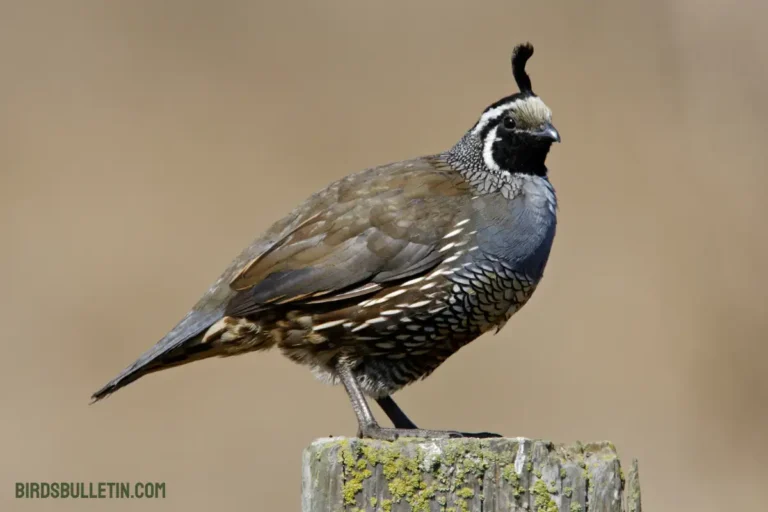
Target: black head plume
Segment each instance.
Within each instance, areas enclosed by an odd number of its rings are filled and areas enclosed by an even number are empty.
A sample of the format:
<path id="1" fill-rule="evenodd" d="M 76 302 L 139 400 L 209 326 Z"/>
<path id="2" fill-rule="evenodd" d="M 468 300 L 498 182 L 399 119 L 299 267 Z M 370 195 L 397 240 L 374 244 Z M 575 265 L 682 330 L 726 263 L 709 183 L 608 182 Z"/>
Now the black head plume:
<path id="1" fill-rule="evenodd" d="M 526 62 L 534 54 L 534 47 L 528 42 L 523 44 L 519 45 L 514 48 L 511 61 L 512 61 L 512 69 L 515 80 L 521 93 L 532 93 L 532 87 L 530 78 L 525 69 Z"/>

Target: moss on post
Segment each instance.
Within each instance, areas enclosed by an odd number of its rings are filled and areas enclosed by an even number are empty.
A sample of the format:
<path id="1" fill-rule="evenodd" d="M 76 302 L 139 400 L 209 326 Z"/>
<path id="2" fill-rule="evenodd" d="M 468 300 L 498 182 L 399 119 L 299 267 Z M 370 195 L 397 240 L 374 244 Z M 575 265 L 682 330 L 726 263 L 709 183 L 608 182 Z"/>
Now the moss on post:
<path id="1" fill-rule="evenodd" d="M 517 511 L 540 512 L 641 512 L 639 479 L 635 460 L 626 482 L 614 447 L 608 442 L 566 446 L 521 438 L 499 439 L 455 439 L 433 440 L 405 438 L 392 443 L 350 438 L 317 439 L 304 453 L 303 482 L 303 512 L 474 512 Z"/>

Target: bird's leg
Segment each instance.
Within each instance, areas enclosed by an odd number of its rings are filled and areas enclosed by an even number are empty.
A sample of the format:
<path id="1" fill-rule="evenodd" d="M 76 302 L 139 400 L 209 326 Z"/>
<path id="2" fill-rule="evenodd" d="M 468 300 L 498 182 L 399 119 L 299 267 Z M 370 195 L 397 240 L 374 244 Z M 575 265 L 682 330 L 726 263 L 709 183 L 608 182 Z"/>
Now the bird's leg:
<path id="1" fill-rule="evenodd" d="M 416 429 L 418 428 L 406 415 L 390 396 L 384 396 L 386 397 L 377 398 L 376 401 L 392 422 L 394 427 L 404 429 Z"/>
<path id="2" fill-rule="evenodd" d="M 362 432 L 369 428 L 379 428 L 379 427 L 351 370 L 347 365 L 339 361 L 336 365 L 336 371 L 349 397 L 352 407 L 357 419 L 359 428 L 359 436 L 362 437 Z"/>
<path id="3" fill-rule="evenodd" d="M 429 430 L 414 428 L 383 428 L 378 425 L 368 405 L 357 381 L 348 365 L 340 361 L 336 366 L 337 373 L 349 397 L 358 422 L 359 430 L 358 437 L 393 441 L 400 437 L 440 438 L 457 437 L 463 437 L 462 433 L 451 431 Z"/>
<path id="4" fill-rule="evenodd" d="M 399 406 L 394 401 L 390 395 L 376 399 L 378 404 L 391 420 L 397 429 L 411 429 L 420 430 L 405 414 Z M 473 433 L 465 432 L 449 432 L 453 435 L 469 438 L 488 438 L 503 437 L 498 434 L 486 432 Z"/>
<path id="5" fill-rule="evenodd" d="M 460 437 L 483 438 L 502 437 L 498 434 L 485 432 L 475 433 L 466 433 L 454 431 L 418 429 L 389 396 L 377 400 L 377 402 L 393 422 L 396 428 L 384 428 L 378 425 L 359 385 L 350 367 L 342 362 L 337 362 L 336 371 L 349 397 L 358 422 L 358 437 L 393 441 L 400 437 L 437 438 L 456 438 Z"/>

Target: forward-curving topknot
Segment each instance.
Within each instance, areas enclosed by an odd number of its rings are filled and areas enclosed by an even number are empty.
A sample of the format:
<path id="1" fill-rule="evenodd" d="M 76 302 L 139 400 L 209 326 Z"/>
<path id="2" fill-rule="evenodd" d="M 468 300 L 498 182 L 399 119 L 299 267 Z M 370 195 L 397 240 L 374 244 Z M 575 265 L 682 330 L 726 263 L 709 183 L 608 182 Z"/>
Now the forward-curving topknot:
<path id="1" fill-rule="evenodd" d="M 532 93 L 532 87 L 530 78 L 525 69 L 526 62 L 534 54 L 534 49 L 530 41 L 515 47 L 512 56 L 512 67 L 513 75 L 520 91 L 524 93 Z"/>

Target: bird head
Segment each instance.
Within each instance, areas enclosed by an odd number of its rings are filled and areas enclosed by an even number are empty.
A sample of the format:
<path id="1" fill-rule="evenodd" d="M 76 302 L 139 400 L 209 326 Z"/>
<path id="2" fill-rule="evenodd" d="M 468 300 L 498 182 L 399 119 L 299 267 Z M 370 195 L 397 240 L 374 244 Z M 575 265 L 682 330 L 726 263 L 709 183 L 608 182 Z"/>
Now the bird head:
<path id="1" fill-rule="evenodd" d="M 486 108 L 470 132 L 470 136 L 476 139 L 478 143 L 475 147 L 482 148 L 482 158 L 488 170 L 495 173 L 517 173 L 543 175 L 547 172 L 544 162 L 552 142 L 560 142 L 560 135 L 552 124 L 552 113 L 545 103 L 533 92 L 530 78 L 525 69 L 526 63 L 535 50 L 529 42 L 515 47 L 511 58 L 513 75 L 518 86 L 519 92 L 501 99 Z"/>

